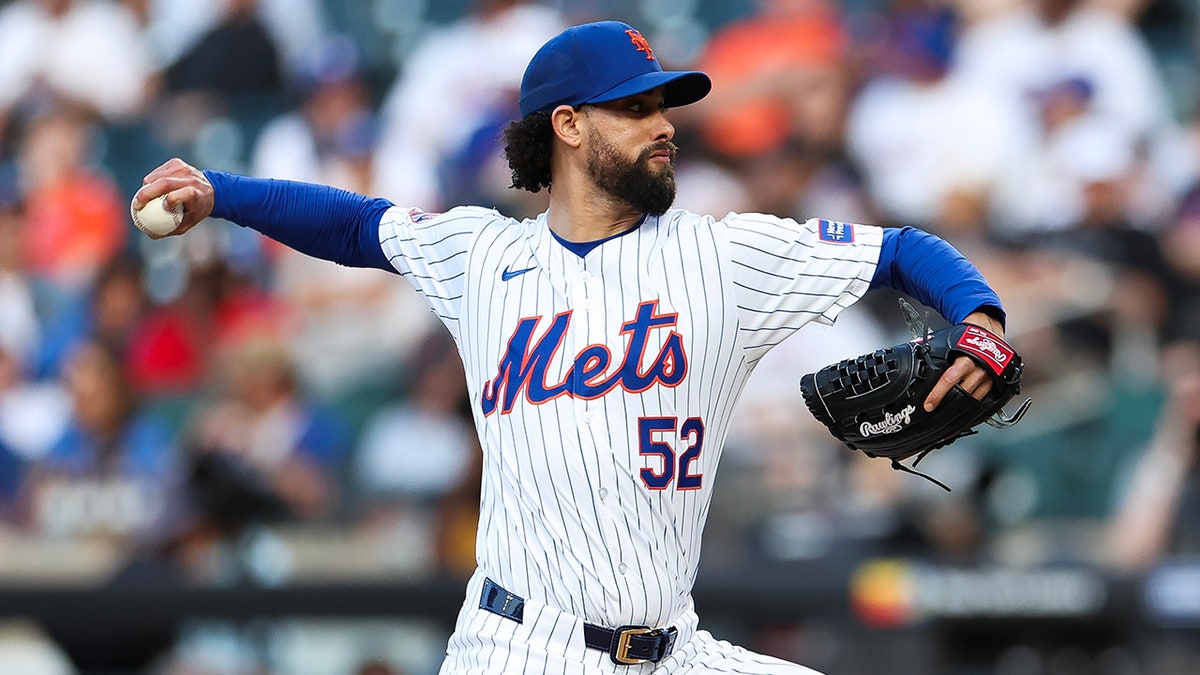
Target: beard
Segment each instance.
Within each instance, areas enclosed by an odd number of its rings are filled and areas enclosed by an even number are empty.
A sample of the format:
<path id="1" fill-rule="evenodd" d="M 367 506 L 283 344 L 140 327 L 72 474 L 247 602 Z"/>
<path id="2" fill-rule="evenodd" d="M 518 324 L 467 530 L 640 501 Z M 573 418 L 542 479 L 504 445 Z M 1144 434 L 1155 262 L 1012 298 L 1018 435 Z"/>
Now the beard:
<path id="1" fill-rule="evenodd" d="M 676 190 L 673 164 L 676 146 L 668 141 L 657 144 L 645 150 L 633 161 L 626 160 L 615 146 L 602 137 L 597 137 L 590 148 L 587 166 L 590 175 L 595 184 L 607 193 L 641 212 L 659 217 L 668 210 L 675 200 Z M 650 155 L 661 150 L 670 150 L 672 163 L 664 165 L 661 170 L 654 170 L 650 161 Z"/>

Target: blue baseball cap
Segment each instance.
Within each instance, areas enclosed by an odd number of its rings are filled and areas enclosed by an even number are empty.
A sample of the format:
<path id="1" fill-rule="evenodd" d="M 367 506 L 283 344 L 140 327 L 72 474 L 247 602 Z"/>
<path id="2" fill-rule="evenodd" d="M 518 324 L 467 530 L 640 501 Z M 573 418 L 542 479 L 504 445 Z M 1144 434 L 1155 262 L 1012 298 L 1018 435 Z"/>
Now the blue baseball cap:
<path id="1" fill-rule="evenodd" d="M 666 106 L 677 107 L 693 103 L 703 98 L 711 90 L 711 80 L 705 73 L 697 71 L 664 71 L 649 44 L 639 31 L 624 23 L 615 21 L 602 21 L 571 27 L 545 43 L 532 58 L 524 74 L 520 91 L 520 109 L 522 116 L 535 112 L 552 110 L 559 105 L 578 105 L 604 102 L 642 93 L 663 86 Z"/>

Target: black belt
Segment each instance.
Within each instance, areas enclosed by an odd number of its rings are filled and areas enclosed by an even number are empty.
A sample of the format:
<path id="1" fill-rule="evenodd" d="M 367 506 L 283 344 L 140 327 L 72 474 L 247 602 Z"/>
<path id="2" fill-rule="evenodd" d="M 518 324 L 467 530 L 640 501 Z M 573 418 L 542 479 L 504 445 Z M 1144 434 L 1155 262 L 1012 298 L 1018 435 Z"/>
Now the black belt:
<path id="1" fill-rule="evenodd" d="M 678 633 L 676 628 L 653 628 L 637 625 L 627 625 L 611 629 L 584 622 L 584 642 L 587 647 L 606 651 L 614 663 L 624 665 L 634 665 L 646 662 L 657 662 L 667 657 L 673 649 Z M 507 591 L 491 580 L 485 579 L 479 607 L 522 624 L 523 620 L 524 599 Z"/>

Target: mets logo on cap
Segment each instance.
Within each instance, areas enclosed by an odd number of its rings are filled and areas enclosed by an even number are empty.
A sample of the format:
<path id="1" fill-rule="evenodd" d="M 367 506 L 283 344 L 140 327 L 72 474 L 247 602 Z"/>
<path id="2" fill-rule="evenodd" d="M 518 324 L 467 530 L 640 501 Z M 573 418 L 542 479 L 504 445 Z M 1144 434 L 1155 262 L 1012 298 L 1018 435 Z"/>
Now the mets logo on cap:
<path id="1" fill-rule="evenodd" d="M 632 43 L 638 52 L 645 52 L 647 60 L 656 60 L 653 51 L 645 37 L 637 29 L 629 29 L 624 32 L 629 36 Z"/>
<path id="2" fill-rule="evenodd" d="M 652 91 L 661 86 L 665 107 L 675 108 L 698 101 L 709 92 L 712 83 L 707 75 L 698 71 L 664 71 L 646 37 L 632 26 L 618 21 L 600 21 L 570 27 L 546 42 L 530 60 L 521 82 L 519 106 L 522 117 L 538 111 L 552 112 L 559 105 L 576 106 L 607 102 Z"/>

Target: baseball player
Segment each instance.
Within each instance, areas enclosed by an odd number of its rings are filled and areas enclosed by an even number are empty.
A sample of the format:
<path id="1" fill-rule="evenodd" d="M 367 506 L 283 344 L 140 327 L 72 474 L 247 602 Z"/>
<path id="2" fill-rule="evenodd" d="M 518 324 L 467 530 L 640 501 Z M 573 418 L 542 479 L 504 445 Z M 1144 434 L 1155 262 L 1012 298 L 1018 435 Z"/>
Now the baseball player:
<path id="1" fill-rule="evenodd" d="M 574 26 L 544 44 L 526 68 L 520 91 L 521 118 L 505 129 L 505 145 L 516 189 L 550 188 L 550 206 L 534 219 L 516 220 L 484 207 L 460 206 L 435 214 L 322 186 L 201 171 L 175 158 L 148 174 L 133 200 L 135 208 L 161 195 L 186 209 L 180 235 L 211 214 L 254 229 L 298 250 L 345 265 L 381 268 L 407 277 L 450 331 L 462 355 L 484 458 L 477 561 L 441 673 L 692 673 L 795 674 L 815 671 L 730 645 L 698 628 L 691 595 L 715 473 L 734 406 L 752 368 L 769 349 L 811 321 L 829 323 L 872 287 L 895 287 L 941 312 L 950 322 L 970 321 L 1001 334 L 1004 316 L 1000 301 L 972 264 L 942 240 L 921 231 L 757 214 L 702 215 L 673 208 L 675 147 L 668 109 L 703 99 L 712 85 L 704 73 L 663 71 L 649 42 L 630 25 L 610 21 Z M 963 356 L 946 374 L 925 403 L 932 409 L 954 385 L 980 396 L 992 385 L 982 369 Z"/>

